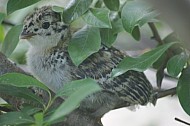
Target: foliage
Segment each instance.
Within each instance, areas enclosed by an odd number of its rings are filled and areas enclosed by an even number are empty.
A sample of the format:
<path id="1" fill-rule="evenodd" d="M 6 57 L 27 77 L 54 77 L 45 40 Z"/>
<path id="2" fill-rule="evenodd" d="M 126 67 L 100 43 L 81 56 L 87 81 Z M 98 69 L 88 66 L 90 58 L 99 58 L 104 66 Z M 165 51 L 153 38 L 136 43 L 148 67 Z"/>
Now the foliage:
<path id="1" fill-rule="evenodd" d="M 81 19 L 86 26 L 77 31 L 73 36 L 69 45 L 69 53 L 73 63 L 77 66 L 92 54 L 98 51 L 101 47 L 101 42 L 108 47 L 111 47 L 114 42 L 115 42 L 118 35 L 125 30 L 126 34 L 128 33 L 136 40 L 140 40 L 141 27 L 157 20 L 158 13 L 149 5 L 141 1 L 128 1 L 122 2 L 118 0 L 73 0 L 66 8 L 59 6 L 54 6 L 53 9 L 57 12 L 61 12 L 62 14 L 63 21 L 71 24 L 79 19 Z M 49 125 L 58 122 L 60 118 L 63 118 L 78 106 L 85 97 L 94 92 L 101 90 L 94 80 L 89 78 L 70 82 L 53 97 L 48 88 L 43 84 L 37 80 L 29 76 L 17 73 L 12 73 L 0 76 L 0 93 L 4 93 L 15 97 L 22 98 L 35 103 L 38 107 L 25 107 L 20 111 L 7 112 L 6 114 L 0 115 L 0 125 L 18 125 L 22 124 L 27 125 L 36 125 L 40 126 L 45 125 Z M 179 77 L 177 89 L 177 95 L 182 106 L 186 113 L 190 115 L 190 104 L 186 101 L 190 101 L 189 66 L 189 53 L 185 48 L 180 45 L 180 40 L 173 36 L 173 34 L 160 41 L 164 43 L 159 42 L 157 47 L 135 58 L 129 57 L 124 58 L 112 72 L 113 77 L 118 76 L 130 70 L 144 71 L 148 68 L 153 67 L 158 70 L 157 77 L 160 84 L 164 76 L 164 70 L 167 66 L 168 75 L 172 76 Z M 23 26 L 19 24 L 10 28 L 5 36 L 1 50 L 8 58 L 16 47 L 19 40 L 19 35 Z M 0 13 L 0 23 L 12 13 L 18 10 L 34 4 L 41 0 L 34 0 L 29 2 L 25 0 L 18 0 L 15 5 L 15 0 L 9 0 L 7 6 L 7 15 L 3 13 Z M 49 94 L 49 98 L 46 104 L 39 96 L 35 95 L 28 88 L 31 87 L 37 87 Z M 54 112 L 49 115 L 51 105 L 57 97 L 67 97 L 66 101 L 59 106 Z M 32 114 L 30 110 L 35 110 Z"/>
<path id="2" fill-rule="evenodd" d="M 8 32 L 4 40 L 4 43 L 3 43 L 1 51 L 8 57 L 10 56 L 13 51 L 16 47 L 18 43 L 19 39 L 19 36 L 23 26 L 22 25 L 19 25 L 12 27 Z"/>

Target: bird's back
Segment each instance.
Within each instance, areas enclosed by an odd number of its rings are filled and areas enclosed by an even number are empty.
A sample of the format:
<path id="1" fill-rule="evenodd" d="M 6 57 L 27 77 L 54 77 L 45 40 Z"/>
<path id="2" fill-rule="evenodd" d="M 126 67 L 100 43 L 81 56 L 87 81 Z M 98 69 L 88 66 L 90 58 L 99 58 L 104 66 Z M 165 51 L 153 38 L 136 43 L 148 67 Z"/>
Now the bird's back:
<path id="1" fill-rule="evenodd" d="M 131 71 L 126 72 L 126 73 L 114 78 L 111 77 L 111 73 L 112 69 L 116 67 L 118 64 L 126 55 L 117 49 L 113 47 L 109 48 L 103 47 L 100 50 L 89 57 L 81 64 L 77 67 L 72 64 L 72 62 L 68 55 L 68 58 L 73 67 L 71 73 L 73 80 L 78 79 L 89 78 L 87 77 L 92 78 L 96 80 L 102 88 L 106 91 L 114 94 L 123 100 L 128 102 L 131 104 L 139 104 L 144 105 L 149 102 L 155 102 L 153 101 L 152 100 L 153 90 L 152 86 L 144 74 L 145 73 L 129 70 Z"/>

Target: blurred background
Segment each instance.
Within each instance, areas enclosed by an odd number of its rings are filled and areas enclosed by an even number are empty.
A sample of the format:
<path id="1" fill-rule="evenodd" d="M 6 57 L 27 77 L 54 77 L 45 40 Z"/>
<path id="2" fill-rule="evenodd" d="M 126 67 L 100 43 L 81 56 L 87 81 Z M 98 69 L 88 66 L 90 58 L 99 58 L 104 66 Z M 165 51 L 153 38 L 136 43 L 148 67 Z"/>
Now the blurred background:
<path id="1" fill-rule="evenodd" d="M 149 104 L 146 106 L 137 106 L 134 108 L 123 108 L 116 110 L 114 110 L 106 114 L 102 119 L 104 126 L 181 126 L 185 125 L 174 120 L 175 117 L 179 118 L 183 120 L 190 121 L 190 117 L 183 111 L 176 96 L 168 96 L 158 100 L 156 106 Z M 119 49 L 127 51 L 128 54 L 132 56 L 136 56 L 145 52 L 156 46 L 157 42 L 150 37 L 152 37 L 152 33 L 148 26 L 144 25 L 141 29 L 141 33 L 142 33 L 140 41 L 135 41 L 128 33 L 124 32 L 120 33 L 117 38 L 116 43 L 113 45 Z M 70 0 L 44 0 L 34 5 L 20 10 L 13 13 L 7 17 L 5 21 L 3 26 L 0 26 L 0 47 L 3 41 L 4 36 L 11 26 L 15 24 L 21 24 L 25 16 L 33 10 L 34 8 L 43 6 L 44 5 L 54 5 L 61 6 L 65 7 Z M 26 60 L 25 54 L 29 46 L 27 42 L 22 40 L 19 43 L 17 47 L 14 51 L 10 58 L 10 59 L 23 69 L 27 71 Z M 163 38 L 170 34 L 173 30 L 164 22 L 160 21 L 156 23 L 156 25 L 159 31 L 161 38 Z M 148 69 L 145 73 L 153 86 L 156 87 L 156 77 L 154 69 Z M 163 89 L 168 89 L 176 86 L 177 82 L 173 80 L 165 78 L 163 82 Z M 0 12 L 6 12 L 6 5 L 8 0 L 0 0 Z M 77 29 L 81 27 L 84 23 L 79 19 L 73 23 L 72 28 Z"/>

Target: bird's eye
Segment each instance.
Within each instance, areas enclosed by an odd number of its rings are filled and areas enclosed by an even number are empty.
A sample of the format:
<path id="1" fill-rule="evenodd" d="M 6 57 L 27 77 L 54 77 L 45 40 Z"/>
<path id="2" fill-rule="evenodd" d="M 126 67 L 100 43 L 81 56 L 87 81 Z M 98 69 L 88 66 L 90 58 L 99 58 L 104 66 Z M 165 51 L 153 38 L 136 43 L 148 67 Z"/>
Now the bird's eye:
<path id="1" fill-rule="evenodd" d="M 49 28 L 50 24 L 49 22 L 45 22 L 42 24 L 42 28 L 47 29 Z"/>

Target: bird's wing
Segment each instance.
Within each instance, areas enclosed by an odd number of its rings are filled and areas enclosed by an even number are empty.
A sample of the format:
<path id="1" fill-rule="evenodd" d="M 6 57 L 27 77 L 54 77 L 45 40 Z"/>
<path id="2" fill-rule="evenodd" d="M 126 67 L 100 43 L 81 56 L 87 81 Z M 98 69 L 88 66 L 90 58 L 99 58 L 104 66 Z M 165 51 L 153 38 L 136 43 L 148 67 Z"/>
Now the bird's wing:
<path id="1" fill-rule="evenodd" d="M 126 55 L 117 49 L 113 47 L 109 48 L 103 47 L 96 53 L 95 53 L 89 57 L 81 64 L 77 67 L 74 67 L 72 71 L 73 73 L 72 72 L 73 79 L 81 79 L 90 77 L 91 78 L 95 79 L 103 89 L 103 90 L 114 93 L 115 94 L 120 98 L 132 104 L 145 104 L 151 100 L 150 98 L 152 94 L 152 86 L 149 82 L 146 77 L 142 72 L 130 71 L 129 71 L 124 74 L 114 78 L 111 78 L 111 73 L 112 69 L 116 67 L 118 64 Z"/>

